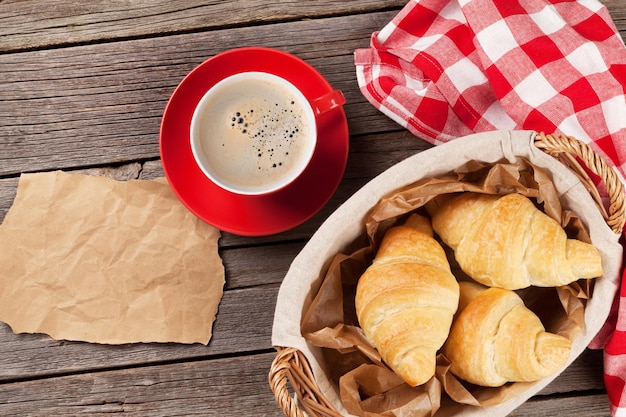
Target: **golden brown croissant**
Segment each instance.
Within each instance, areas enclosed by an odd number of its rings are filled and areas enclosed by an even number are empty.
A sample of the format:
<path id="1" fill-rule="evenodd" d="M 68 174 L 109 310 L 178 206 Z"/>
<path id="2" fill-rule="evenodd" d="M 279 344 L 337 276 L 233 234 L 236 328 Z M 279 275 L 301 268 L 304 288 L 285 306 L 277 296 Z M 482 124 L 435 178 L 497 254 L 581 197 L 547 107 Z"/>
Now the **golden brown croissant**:
<path id="1" fill-rule="evenodd" d="M 436 354 L 448 335 L 453 316 L 457 308 L 459 296 L 458 283 L 452 274 L 443 248 L 433 237 L 430 221 L 422 216 L 412 215 L 405 225 L 394 227 L 386 232 L 373 262 L 359 279 L 355 300 L 358 319 L 366 336 L 378 350 L 385 362 L 411 386 L 422 385 L 434 375 L 436 364 Z"/>
<path id="2" fill-rule="evenodd" d="M 539 318 L 525 306 L 521 298 L 514 291 L 497 288 L 487 288 L 475 283 L 460 282 L 461 298 L 459 311 L 451 329 L 449 337 L 442 350 L 444 354 L 451 362 L 450 369 L 452 373 L 469 382 L 483 386 L 494 387 L 500 386 L 508 382 L 535 381 L 553 374 L 566 364 L 571 348 L 571 341 L 564 337 L 546 332 Z"/>
<path id="3" fill-rule="evenodd" d="M 526 197 L 513 193 L 501 197 L 476 193 L 466 192 L 442 201 L 430 202 L 427 208 L 432 217 L 433 228 L 443 241 L 454 250 L 456 259 L 462 270 L 475 280 L 486 285 L 514 290 L 531 286 L 556 286 L 568 284 L 578 279 L 599 277 L 603 273 L 599 251 L 592 245 L 573 239 L 568 239 L 560 224 L 541 211 Z"/>

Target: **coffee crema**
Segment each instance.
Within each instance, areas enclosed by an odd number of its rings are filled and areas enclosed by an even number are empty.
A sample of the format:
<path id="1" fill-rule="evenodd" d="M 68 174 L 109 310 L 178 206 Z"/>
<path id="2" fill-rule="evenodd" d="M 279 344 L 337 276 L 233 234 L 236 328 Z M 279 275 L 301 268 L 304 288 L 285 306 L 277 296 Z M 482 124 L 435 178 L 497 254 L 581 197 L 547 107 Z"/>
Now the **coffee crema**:
<path id="1" fill-rule="evenodd" d="M 229 78 L 214 87 L 201 103 L 194 116 L 193 128 L 197 137 L 196 152 L 200 151 L 205 167 L 218 182 L 229 188 L 245 191 L 263 190 L 290 181 L 302 171 L 310 158 L 315 142 L 315 121 L 307 101 L 295 88 L 278 77 L 263 73 L 244 73 Z"/>

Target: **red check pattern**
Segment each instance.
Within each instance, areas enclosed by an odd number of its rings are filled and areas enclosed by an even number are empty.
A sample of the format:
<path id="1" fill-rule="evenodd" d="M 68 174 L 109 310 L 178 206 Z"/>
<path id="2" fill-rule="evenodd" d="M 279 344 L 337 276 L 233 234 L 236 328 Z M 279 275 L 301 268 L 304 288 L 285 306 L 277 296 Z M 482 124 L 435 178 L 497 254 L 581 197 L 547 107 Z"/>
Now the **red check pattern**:
<path id="1" fill-rule="evenodd" d="M 437 145 L 473 133 L 495 130 L 534 130 L 573 136 L 586 143 L 613 165 L 623 183 L 626 175 L 626 48 L 606 8 L 598 0 L 411 0 L 392 21 L 371 37 L 370 48 L 355 50 L 357 78 L 362 93 L 375 107 L 415 135 Z M 613 416 L 626 416 L 626 284 L 622 286 L 611 316 L 591 347 L 605 349 L 605 379 Z"/>

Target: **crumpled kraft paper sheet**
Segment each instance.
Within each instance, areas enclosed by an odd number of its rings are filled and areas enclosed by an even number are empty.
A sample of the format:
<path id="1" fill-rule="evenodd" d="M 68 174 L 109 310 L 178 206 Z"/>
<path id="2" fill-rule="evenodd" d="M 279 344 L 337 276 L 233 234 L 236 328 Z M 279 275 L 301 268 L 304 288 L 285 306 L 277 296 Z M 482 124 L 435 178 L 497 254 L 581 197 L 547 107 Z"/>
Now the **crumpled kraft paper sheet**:
<path id="1" fill-rule="evenodd" d="M 212 334 L 212 327 L 223 292 L 224 268 L 216 247 L 221 232 L 196 218 L 180 203 L 164 179 L 117 181 L 103 177 L 58 172 L 23 174 L 20 178 L 15 201 L 0 227 L 0 320 L 8 324 L 15 333 L 45 333 L 56 339 L 111 344 L 146 342 L 208 343 Z"/>

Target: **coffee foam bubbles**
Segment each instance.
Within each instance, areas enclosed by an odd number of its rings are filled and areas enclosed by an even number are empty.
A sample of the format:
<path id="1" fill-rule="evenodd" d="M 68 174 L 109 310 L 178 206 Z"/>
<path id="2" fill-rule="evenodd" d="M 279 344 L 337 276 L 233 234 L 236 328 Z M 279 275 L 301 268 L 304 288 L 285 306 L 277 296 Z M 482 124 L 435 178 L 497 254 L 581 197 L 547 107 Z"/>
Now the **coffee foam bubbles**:
<path id="1" fill-rule="evenodd" d="M 201 104 L 193 128 L 198 138 L 204 164 L 216 181 L 236 190 L 247 190 L 264 189 L 288 181 L 299 173 L 309 160 L 314 146 L 315 124 L 312 112 L 302 94 L 265 75 L 261 77 L 251 76 L 232 81 L 220 87 Z"/>
<path id="2" fill-rule="evenodd" d="M 297 152 L 297 147 L 302 144 L 303 137 L 301 133 L 304 123 L 302 114 L 294 100 L 276 100 L 270 101 L 266 100 L 265 106 L 258 106 L 258 103 L 251 103 L 232 113 L 230 120 L 232 129 L 247 137 L 253 147 L 253 153 L 256 153 L 258 171 L 274 171 L 278 168 L 287 165 L 290 158 L 289 152 Z M 221 146 L 227 146 L 224 142 Z"/>

